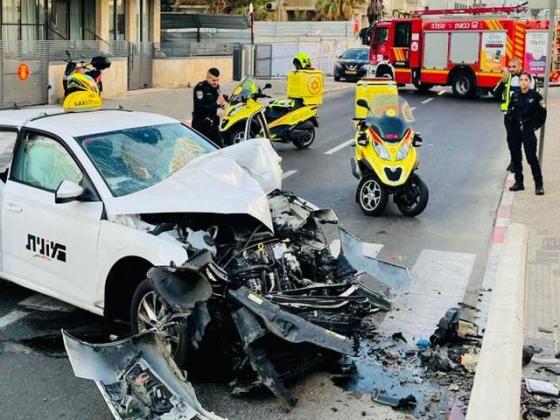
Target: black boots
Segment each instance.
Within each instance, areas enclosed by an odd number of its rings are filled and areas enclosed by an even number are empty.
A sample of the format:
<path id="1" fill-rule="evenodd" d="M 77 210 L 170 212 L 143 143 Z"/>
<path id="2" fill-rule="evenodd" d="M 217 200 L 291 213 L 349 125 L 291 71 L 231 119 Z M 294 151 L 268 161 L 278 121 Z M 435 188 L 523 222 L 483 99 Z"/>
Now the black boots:
<path id="1" fill-rule="evenodd" d="M 535 194 L 540 196 L 544 195 L 544 189 L 542 184 L 537 184 L 535 188 Z"/>
<path id="2" fill-rule="evenodd" d="M 524 189 L 524 185 L 516 182 L 516 183 L 509 187 L 509 190 L 513 192 L 519 191 L 523 191 Z"/>

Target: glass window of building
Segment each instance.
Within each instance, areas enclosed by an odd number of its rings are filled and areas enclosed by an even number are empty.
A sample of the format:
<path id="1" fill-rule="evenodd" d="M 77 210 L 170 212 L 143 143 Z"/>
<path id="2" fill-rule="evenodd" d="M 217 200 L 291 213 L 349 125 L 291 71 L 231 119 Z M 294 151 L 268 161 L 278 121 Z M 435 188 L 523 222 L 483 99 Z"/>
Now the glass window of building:
<path id="1" fill-rule="evenodd" d="M 109 38 L 112 40 L 125 40 L 125 10 L 126 4 L 125 0 L 109 0 Z"/>

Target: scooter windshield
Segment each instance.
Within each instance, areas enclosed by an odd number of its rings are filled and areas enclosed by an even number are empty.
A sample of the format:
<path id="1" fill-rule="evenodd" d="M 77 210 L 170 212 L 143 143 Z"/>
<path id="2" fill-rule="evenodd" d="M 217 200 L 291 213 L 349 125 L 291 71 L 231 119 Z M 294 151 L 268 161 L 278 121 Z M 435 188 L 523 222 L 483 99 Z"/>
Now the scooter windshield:
<path id="1" fill-rule="evenodd" d="M 239 85 L 233 90 L 232 95 L 230 99 L 230 103 L 234 103 L 233 104 L 246 101 L 252 97 L 252 95 L 258 92 L 258 87 L 255 81 L 252 77 L 246 76 L 241 80 Z"/>
<path id="2" fill-rule="evenodd" d="M 366 124 L 371 128 L 386 142 L 397 142 L 401 140 L 409 128 L 411 128 L 414 122 L 412 111 L 406 100 L 396 95 L 377 95 L 368 102 L 369 110 L 366 119 Z"/>

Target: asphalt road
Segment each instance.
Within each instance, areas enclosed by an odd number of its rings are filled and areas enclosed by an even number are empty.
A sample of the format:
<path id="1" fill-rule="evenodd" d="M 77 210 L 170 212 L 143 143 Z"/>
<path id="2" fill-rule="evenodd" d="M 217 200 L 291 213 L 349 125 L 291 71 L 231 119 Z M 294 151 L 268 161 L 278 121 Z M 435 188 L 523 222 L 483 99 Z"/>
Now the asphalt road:
<path id="1" fill-rule="evenodd" d="M 383 217 L 370 218 L 361 213 L 354 199 L 358 181 L 352 177 L 349 162 L 354 150 L 349 145 L 338 147 L 352 137 L 353 93 L 352 88 L 335 93 L 326 99 L 320 111 L 320 126 L 315 144 L 310 150 L 300 151 L 289 145 L 277 145 L 286 174 L 285 188 L 321 206 L 334 208 L 343 225 L 377 247 L 381 258 L 410 267 L 415 283 L 408 286 L 413 292 L 402 294 L 400 304 L 418 307 L 425 319 L 416 322 L 411 312 L 383 320 L 381 327 L 391 331 L 397 328 L 408 332 L 413 339 L 424 334 L 443 313 L 444 309 L 459 300 L 475 304 L 489 248 L 491 231 L 505 176 L 507 157 L 501 116 L 495 103 L 488 98 L 469 101 L 455 99 L 445 91 L 422 94 L 404 88 L 401 93 L 415 109 L 418 130 L 424 139 L 419 172 L 430 188 L 430 202 L 424 213 L 413 220 L 401 216 L 391 203 Z M 101 419 L 112 418 L 94 384 L 74 377 L 69 362 L 64 356 L 58 335 L 61 327 L 96 341 L 107 339 L 110 333 L 123 334 L 123 327 L 110 325 L 84 312 L 60 305 L 38 303 L 35 294 L 0 280 L 0 419 L 60 418 Z M 238 399 L 230 398 L 227 385 L 196 384 L 198 396 L 207 408 L 231 419 L 276 419 L 363 418 L 362 410 L 368 418 L 401 418 L 396 413 L 371 404 L 367 382 L 355 392 L 344 392 L 332 384 L 327 375 L 319 373 L 307 376 L 289 389 L 301 400 L 296 408 L 288 414 L 279 402 L 268 396 Z M 29 309 L 19 303 L 26 299 L 43 310 Z M 369 372 L 365 366 L 360 378 L 367 379 Z"/>

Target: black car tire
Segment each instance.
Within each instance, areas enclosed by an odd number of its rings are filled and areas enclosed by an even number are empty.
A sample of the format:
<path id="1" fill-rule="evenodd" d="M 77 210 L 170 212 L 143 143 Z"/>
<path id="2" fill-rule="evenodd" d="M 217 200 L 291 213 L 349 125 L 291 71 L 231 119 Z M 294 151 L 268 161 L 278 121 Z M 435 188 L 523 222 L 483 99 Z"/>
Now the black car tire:
<path id="1" fill-rule="evenodd" d="M 458 71 L 453 77 L 451 82 L 454 95 L 459 98 L 470 98 L 474 96 L 476 92 L 476 84 L 474 76 L 470 72 L 466 71 Z"/>
<path id="2" fill-rule="evenodd" d="M 337 75 L 334 76 L 334 81 L 340 81 L 341 79 L 341 77 Z"/>
<path id="3" fill-rule="evenodd" d="M 130 311 L 131 330 L 133 335 L 139 334 L 139 318 L 140 306 L 144 299 L 154 293 L 157 298 L 161 299 L 157 294 L 150 282 L 149 279 L 144 279 L 138 286 L 135 291 L 132 300 Z M 187 338 L 187 327 L 180 324 L 171 328 L 176 328 L 176 336 L 177 340 L 175 346 L 170 346 L 169 350 L 169 354 L 180 368 L 184 368 L 189 358 L 189 341 Z"/>
<path id="4" fill-rule="evenodd" d="M 414 204 L 409 203 L 406 196 L 406 191 L 394 196 L 395 203 L 403 215 L 410 217 L 414 217 L 422 213 L 425 209 L 429 200 L 429 191 L 427 186 L 423 180 L 417 175 L 413 174 L 406 188 L 412 189 L 416 199 Z"/>

